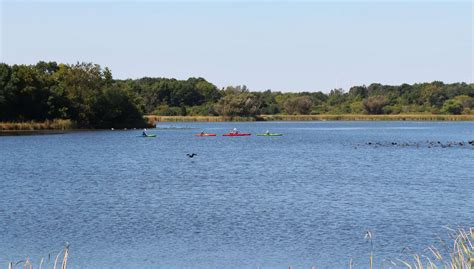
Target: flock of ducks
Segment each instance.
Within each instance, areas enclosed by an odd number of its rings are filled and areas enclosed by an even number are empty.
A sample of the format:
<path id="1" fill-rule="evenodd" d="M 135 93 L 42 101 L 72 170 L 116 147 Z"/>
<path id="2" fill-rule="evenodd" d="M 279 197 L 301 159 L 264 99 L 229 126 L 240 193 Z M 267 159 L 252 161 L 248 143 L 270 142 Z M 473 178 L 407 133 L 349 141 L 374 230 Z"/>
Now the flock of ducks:
<path id="1" fill-rule="evenodd" d="M 418 148 L 422 146 L 425 146 L 429 148 L 433 148 L 440 147 L 440 148 L 459 147 L 474 146 L 474 140 L 473 140 L 466 142 L 462 141 L 458 142 L 454 141 L 449 141 L 445 143 L 444 143 L 440 141 L 436 141 L 414 142 L 402 142 L 404 143 L 392 142 L 381 143 L 379 142 L 367 142 L 366 145 L 377 147 L 395 146 L 400 147 L 416 147 Z"/>

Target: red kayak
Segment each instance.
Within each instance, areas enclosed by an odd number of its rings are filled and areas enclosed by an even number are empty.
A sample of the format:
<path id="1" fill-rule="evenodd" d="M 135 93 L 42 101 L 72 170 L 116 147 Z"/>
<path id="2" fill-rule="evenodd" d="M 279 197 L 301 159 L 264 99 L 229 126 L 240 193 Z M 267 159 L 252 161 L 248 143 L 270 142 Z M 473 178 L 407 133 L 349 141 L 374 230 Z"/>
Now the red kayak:
<path id="1" fill-rule="evenodd" d="M 223 134 L 223 136 L 251 136 L 251 134 L 249 133 L 230 133 L 226 134 Z"/>
<path id="2" fill-rule="evenodd" d="M 216 136 L 216 134 L 210 134 L 204 133 L 206 134 L 195 134 L 195 136 L 204 137 L 212 136 Z"/>

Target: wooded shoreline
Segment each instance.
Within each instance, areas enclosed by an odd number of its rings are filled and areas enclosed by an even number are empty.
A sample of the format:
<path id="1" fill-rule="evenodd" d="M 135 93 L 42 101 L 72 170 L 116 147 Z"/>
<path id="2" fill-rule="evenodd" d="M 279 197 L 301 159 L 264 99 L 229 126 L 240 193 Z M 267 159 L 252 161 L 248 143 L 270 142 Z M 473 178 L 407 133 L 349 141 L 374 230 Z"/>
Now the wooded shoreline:
<path id="1" fill-rule="evenodd" d="M 474 115 L 453 115 L 415 114 L 383 115 L 368 115 L 346 114 L 334 115 L 326 114 L 320 115 L 261 115 L 254 117 L 235 117 L 213 116 L 165 116 L 147 115 L 144 117 L 147 122 L 149 127 L 154 127 L 156 123 L 163 122 L 238 122 L 261 121 L 474 121 Z M 45 121 L 11 122 L 0 122 L 0 133 L 42 133 L 49 134 L 49 131 L 60 131 L 83 130 L 70 120 L 50 120 Z M 99 131 L 104 129 L 95 129 Z"/>
<path id="2" fill-rule="evenodd" d="M 41 61 L 34 65 L 10 65 L 0 62 L 0 131 L 23 130 L 116 129 L 150 128 L 158 121 L 202 121 L 206 122 L 221 121 L 259 121 L 354 120 L 440 120 L 474 120 L 474 85 L 461 82 L 446 84 L 440 81 L 395 85 L 385 85 L 374 83 L 350 87 L 347 92 L 343 89 L 326 89 L 326 93 L 316 89 L 310 92 L 260 91 L 252 91 L 245 86 L 228 86 L 221 89 L 202 78 L 191 77 L 186 80 L 179 80 L 170 78 L 150 77 L 122 80 L 113 78 L 111 70 L 92 63 L 79 63 L 72 65 Z"/>

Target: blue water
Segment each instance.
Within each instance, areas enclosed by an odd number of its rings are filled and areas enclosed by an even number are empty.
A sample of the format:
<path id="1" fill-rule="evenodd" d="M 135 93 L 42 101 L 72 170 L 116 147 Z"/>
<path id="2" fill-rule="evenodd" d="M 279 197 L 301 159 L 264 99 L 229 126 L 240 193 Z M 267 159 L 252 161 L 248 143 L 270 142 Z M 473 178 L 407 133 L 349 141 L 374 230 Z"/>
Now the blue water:
<path id="1" fill-rule="evenodd" d="M 421 251 L 448 231 L 442 226 L 467 227 L 474 225 L 474 145 L 444 147 L 433 145 L 426 141 L 439 141 L 443 143 L 474 140 L 474 122 L 259 122 L 254 123 L 162 123 L 163 129 L 148 130 L 157 138 L 137 138 L 141 131 L 103 131 L 31 136 L 0 136 L 0 267 L 6 267 L 8 261 L 17 261 L 29 255 L 37 265 L 39 258 L 57 254 L 66 241 L 71 245 L 69 268 L 288 268 L 289 264 L 295 268 L 346 268 L 351 256 L 356 268 L 368 268 L 369 243 L 364 240 L 364 232 L 369 228 L 373 234 L 373 247 L 377 266 L 384 259 L 403 257 L 403 247 Z M 243 132 L 259 133 L 267 130 L 286 134 L 281 137 L 196 137 L 192 135 L 202 130 L 223 134 L 234 127 Z M 185 155 L 193 152 L 199 155 L 191 159 Z"/>

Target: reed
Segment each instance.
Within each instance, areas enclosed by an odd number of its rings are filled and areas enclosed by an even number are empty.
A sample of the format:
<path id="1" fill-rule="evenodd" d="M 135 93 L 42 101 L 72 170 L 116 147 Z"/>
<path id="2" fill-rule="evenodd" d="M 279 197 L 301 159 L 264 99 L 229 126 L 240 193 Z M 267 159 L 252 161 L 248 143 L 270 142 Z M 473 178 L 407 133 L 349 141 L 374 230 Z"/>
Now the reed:
<path id="1" fill-rule="evenodd" d="M 474 115 L 445 115 L 423 114 L 410 114 L 388 115 L 366 115 L 346 114 L 336 115 L 323 114 L 319 115 L 262 115 L 254 117 L 235 117 L 213 116 L 164 116 L 148 115 L 144 117 L 149 126 L 154 126 L 156 122 L 238 122 L 261 121 L 350 121 L 438 121 L 474 121 Z M 78 128 L 73 121 L 66 119 L 54 119 L 56 120 L 15 122 L 0 122 L 0 132 L 27 131 L 56 130 L 70 130 Z"/>
<path id="2" fill-rule="evenodd" d="M 212 116 L 162 116 L 148 115 L 144 118 L 151 124 L 158 122 L 225 122 L 230 121 L 234 122 L 257 121 L 474 121 L 474 115 L 451 115 L 429 114 L 408 114 L 386 115 L 374 115 L 352 114 L 341 114 L 337 115 L 323 114 L 318 115 L 262 115 L 254 117 L 234 117 Z"/>
<path id="3" fill-rule="evenodd" d="M 449 237 L 452 242 L 447 243 L 440 238 L 440 242 L 444 249 L 441 251 L 433 245 L 426 248 L 424 253 L 410 253 L 407 258 L 403 259 L 398 258 L 394 261 L 389 259 L 389 268 L 429 269 L 470 269 L 474 268 L 474 249 L 473 245 L 474 237 L 474 229 L 470 227 L 469 232 L 465 229 L 450 230 Z M 367 233 L 365 238 L 369 237 L 371 244 L 371 249 L 369 259 L 370 268 L 374 267 L 373 266 L 372 237 L 372 233 L 367 237 Z M 383 260 L 380 268 L 385 268 L 386 260 Z M 348 268 L 352 268 L 351 264 Z"/>
<path id="4" fill-rule="evenodd" d="M 353 114 L 343 114 L 337 115 L 322 114 L 318 115 L 261 115 L 262 120 L 269 121 L 336 121 L 340 120 L 347 121 L 416 121 L 474 121 L 474 115 L 451 115 L 429 114 L 405 114 L 383 115 L 375 115 Z"/>
<path id="5" fill-rule="evenodd" d="M 463 229 L 458 229 L 456 230 L 450 229 L 449 236 L 450 241 L 447 243 L 440 238 L 440 242 L 444 250 L 440 250 L 433 245 L 426 248 L 424 253 L 409 253 L 407 258 L 398 258 L 394 260 L 390 260 L 383 259 L 379 267 L 374 266 L 374 262 L 373 235 L 371 231 L 365 231 L 364 240 L 369 243 L 368 266 L 361 266 L 360 268 L 378 268 L 382 269 L 387 268 L 430 269 L 474 269 L 474 228 L 471 227 L 469 230 Z M 348 269 L 358 268 L 358 267 L 354 265 L 352 257 L 350 257 L 348 265 Z M 314 265 L 310 268 L 316 268 Z"/>
<path id="6" fill-rule="evenodd" d="M 424 253 L 409 253 L 407 258 L 403 259 L 398 258 L 394 260 L 383 260 L 379 268 L 383 269 L 386 268 L 385 263 L 389 264 L 388 268 L 428 269 L 470 269 L 474 268 L 474 227 L 468 230 L 464 229 L 450 230 L 449 234 L 450 242 L 446 242 L 440 239 L 440 243 L 444 249 L 440 250 L 434 246 L 427 247 Z M 44 264 L 49 268 L 58 269 L 67 269 L 69 252 L 69 245 L 66 243 L 65 247 L 56 255 L 54 261 L 51 261 L 49 254 L 46 263 L 43 257 L 41 260 L 38 269 L 42 269 Z M 370 245 L 370 250 L 368 260 L 370 269 L 374 268 L 374 254 L 372 239 L 372 231 L 366 231 L 364 238 Z M 16 262 L 8 262 L 8 269 L 20 268 L 20 266 L 26 269 L 35 269 L 29 257 L 24 260 Z M 349 258 L 348 269 L 354 269 L 353 259 Z M 315 264 L 310 269 L 316 269 Z M 288 269 L 294 269 L 290 265 Z"/>
<path id="7" fill-rule="evenodd" d="M 20 122 L 0 122 L 0 131 L 6 131 L 4 132 L 13 131 L 25 131 L 48 130 L 68 130 L 73 129 L 77 126 L 71 120 L 61 119 L 56 119 L 54 120 L 48 120 L 40 122 L 36 121 Z"/>
<path id="8" fill-rule="evenodd" d="M 48 255 L 48 258 L 46 262 L 45 261 L 44 257 L 42 257 L 39 264 L 37 268 L 39 269 L 43 269 L 44 264 L 46 268 L 50 268 L 57 269 L 58 263 L 60 261 L 61 265 L 60 269 L 67 269 L 69 252 L 69 245 L 70 244 L 66 243 L 65 247 L 57 254 L 54 260 L 53 264 L 51 264 L 51 254 Z M 9 262 L 8 265 L 8 269 L 22 268 L 25 269 L 33 269 L 35 268 L 29 257 L 28 256 L 25 260 L 21 260 L 16 262 Z"/>

